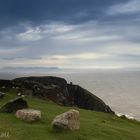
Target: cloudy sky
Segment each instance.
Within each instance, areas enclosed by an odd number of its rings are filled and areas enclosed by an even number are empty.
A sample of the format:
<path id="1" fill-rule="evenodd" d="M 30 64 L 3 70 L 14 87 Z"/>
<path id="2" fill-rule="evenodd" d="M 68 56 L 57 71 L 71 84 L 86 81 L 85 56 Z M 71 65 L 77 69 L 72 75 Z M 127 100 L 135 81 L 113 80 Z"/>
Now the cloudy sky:
<path id="1" fill-rule="evenodd" d="M 48 67 L 71 68 L 99 68 L 103 69 L 118 68 L 140 68 L 140 0 L 0 0 L 0 69 L 11 67 Z"/>

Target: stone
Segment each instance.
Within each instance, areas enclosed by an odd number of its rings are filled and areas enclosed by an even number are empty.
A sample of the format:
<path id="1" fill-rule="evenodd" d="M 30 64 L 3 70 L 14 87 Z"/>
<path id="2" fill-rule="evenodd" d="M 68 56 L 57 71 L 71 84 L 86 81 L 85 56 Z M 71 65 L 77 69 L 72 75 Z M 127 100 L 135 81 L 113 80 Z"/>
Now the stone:
<path id="1" fill-rule="evenodd" d="M 17 92 L 17 96 L 21 96 L 21 95 L 20 91 L 18 94 Z"/>
<path id="2" fill-rule="evenodd" d="M 5 95 L 5 93 L 1 92 L 0 93 L 0 99 L 2 99 Z"/>
<path id="3" fill-rule="evenodd" d="M 16 117 L 23 120 L 27 122 L 35 122 L 40 120 L 41 118 L 41 111 L 33 109 L 21 109 L 23 110 L 18 110 L 16 113 Z"/>
<path id="4" fill-rule="evenodd" d="M 7 87 L 4 86 L 1 88 L 5 89 Z"/>
<path id="5" fill-rule="evenodd" d="M 21 95 L 22 98 L 26 97 L 24 96 L 26 95 Z"/>
<path id="6" fill-rule="evenodd" d="M 11 113 L 15 112 L 20 109 L 23 109 L 28 108 L 28 104 L 27 104 L 26 100 L 25 100 L 21 98 L 17 98 L 13 100 L 11 100 L 7 103 L 1 107 L 0 112 Z"/>
<path id="7" fill-rule="evenodd" d="M 59 115 L 55 117 L 52 123 L 53 127 L 55 128 L 69 130 L 78 130 L 80 127 L 79 115 L 79 111 L 73 109 L 69 110 L 69 111 Z"/>

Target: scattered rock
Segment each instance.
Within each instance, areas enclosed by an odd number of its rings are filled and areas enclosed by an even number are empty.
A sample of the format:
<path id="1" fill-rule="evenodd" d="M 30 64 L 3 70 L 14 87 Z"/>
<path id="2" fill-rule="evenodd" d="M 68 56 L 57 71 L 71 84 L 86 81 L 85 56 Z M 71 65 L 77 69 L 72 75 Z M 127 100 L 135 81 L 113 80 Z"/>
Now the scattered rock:
<path id="1" fill-rule="evenodd" d="M 21 95 L 22 98 L 26 97 L 24 96 L 26 95 Z"/>
<path id="2" fill-rule="evenodd" d="M 29 109 L 21 109 L 23 110 L 18 110 L 16 113 L 16 117 L 28 122 L 35 122 L 40 120 L 41 118 L 41 112 L 39 110 Z"/>
<path id="3" fill-rule="evenodd" d="M 24 99 L 20 98 L 15 98 L 17 99 L 11 100 L 7 103 L 1 107 L 0 112 L 10 113 L 15 112 L 20 109 L 28 108 L 28 104 L 27 103 Z"/>
<path id="4" fill-rule="evenodd" d="M 0 93 L 0 99 L 2 99 L 5 95 L 5 93 L 1 92 Z"/>
<path id="5" fill-rule="evenodd" d="M 59 115 L 55 117 L 52 123 L 53 127 L 56 128 L 70 130 L 76 130 L 80 128 L 79 113 L 79 111 L 75 110 L 71 109 L 73 110 L 69 110 L 69 111 Z"/>
<path id="6" fill-rule="evenodd" d="M 17 96 L 21 96 L 22 94 L 21 93 L 17 93 Z"/>
<path id="7" fill-rule="evenodd" d="M 1 88 L 5 89 L 7 87 L 4 86 Z"/>

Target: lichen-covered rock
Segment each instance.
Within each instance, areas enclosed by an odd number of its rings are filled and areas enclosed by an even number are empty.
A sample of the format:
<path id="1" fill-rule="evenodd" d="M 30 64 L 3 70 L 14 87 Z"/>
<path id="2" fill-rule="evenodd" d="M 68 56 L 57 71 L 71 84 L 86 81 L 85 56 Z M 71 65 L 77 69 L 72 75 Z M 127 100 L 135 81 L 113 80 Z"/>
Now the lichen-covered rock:
<path id="1" fill-rule="evenodd" d="M 0 112 L 10 113 L 15 112 L 20 109 L 23 109 L 28 108 L 28 104 L 27 104 L 26 100 L 25 100 L 21 98 L 17 98 L 13 100 L 11 100 L 7 103 L 1 107 Z"/>
<path id="2" fill-rule="evenodd" d="M 40 120 L 41 118 L 41 111 L 33 109 L 21 109 L 23 110 L 18 110 L 16 113 L 16 117 L 25 121 L 30 122 L 35 122 Z"/>
<path id="3" fill-rule="evenodd" d="M 54 128 L 63 129 L 72 130 L 76 130 L 80 128 L 79 113 L 79 111 L 75 110 L 71 109 L 73 110 L 69 110 L 69 111 L 59 115 L 55 117 L 52 123 L 52 124 Z"/>

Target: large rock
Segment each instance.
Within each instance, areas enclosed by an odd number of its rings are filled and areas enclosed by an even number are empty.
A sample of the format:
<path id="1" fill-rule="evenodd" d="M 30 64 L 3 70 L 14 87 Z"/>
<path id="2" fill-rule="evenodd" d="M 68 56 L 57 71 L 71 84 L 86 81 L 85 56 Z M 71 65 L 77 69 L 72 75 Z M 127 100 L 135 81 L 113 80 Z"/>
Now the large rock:
<path id="1" fill-rule="evenodd" d="M 15 98 L 17 99 L 11 100 L 7 103 L 1 107 L 0 112 L 10 113 L 15 112 L 20 109 L 28 108 L 28 104 L 27 103 L 24 99 L 20 98 Z"/>
<path id="2" fill-rule="evenodd" d="M 59 115 L 55 117 L 52 123 L 52 124 L 54 128 L 63 129 L 72 130 L 76 130 L 80 128 L 79 113 L 79 111 L 75 110 L 69 110 L 69 111 Z"/>
<path id="3" fill-rule="evenodd" d="M 16 117 L 28 122 L 32 122 L 39 121 L 41 118 L 41 112 L 39 110 L 29 109 L 21 109 L 23 110 L 18 110 L 16 113 Z"/>

